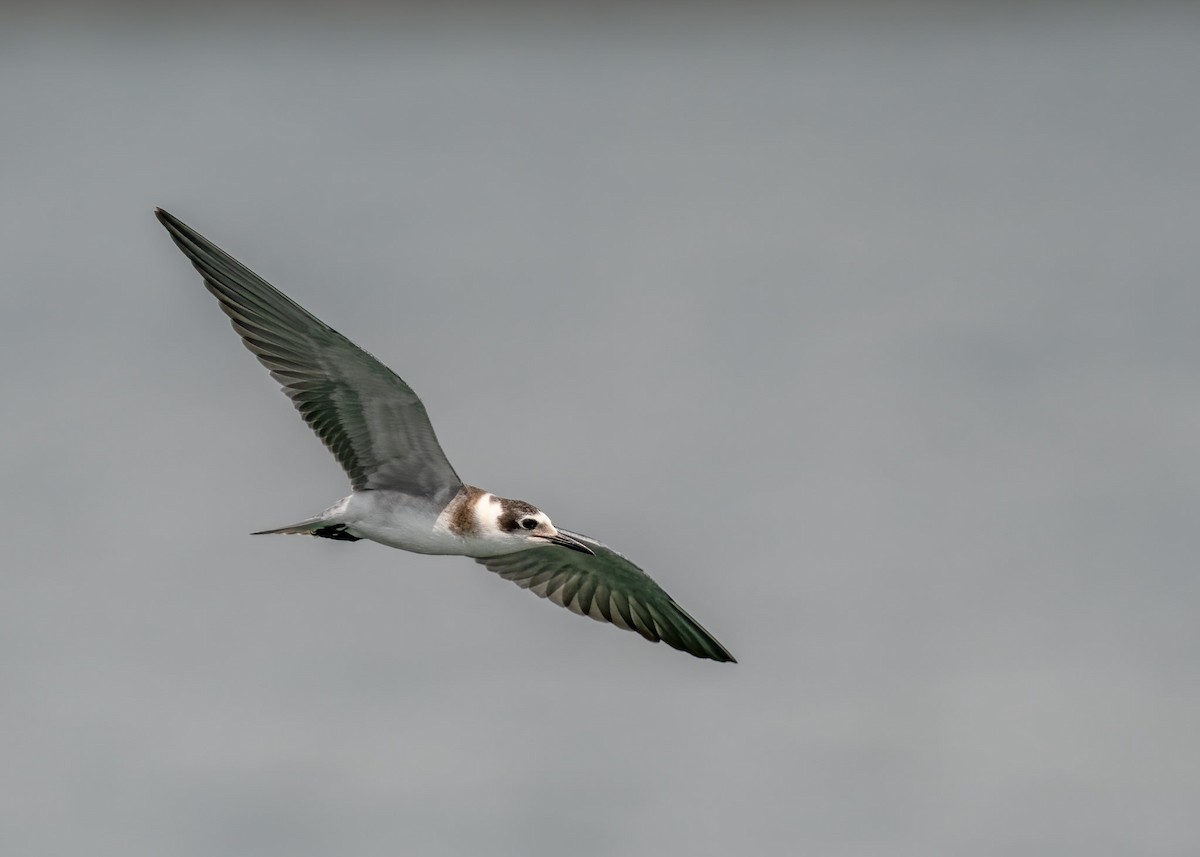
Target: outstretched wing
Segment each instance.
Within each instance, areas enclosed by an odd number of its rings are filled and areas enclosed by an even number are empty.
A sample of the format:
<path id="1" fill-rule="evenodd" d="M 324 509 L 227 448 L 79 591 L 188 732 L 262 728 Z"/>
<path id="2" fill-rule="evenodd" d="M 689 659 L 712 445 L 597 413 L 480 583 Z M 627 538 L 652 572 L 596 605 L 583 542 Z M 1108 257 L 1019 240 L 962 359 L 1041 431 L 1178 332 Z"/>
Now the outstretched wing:
<path id="1" fill-rule="evenodd" d="M 155 213 L 180 249 L 186 254 L 248 348 L 282 385 L 297 410 L 339 461 L 355 489 L 392 489 L 448 502 L 463 485 L 440 447 L 424 406 L 412 389 L 386 366 L 329 327 L 208 240 L 160 208 Z"/>
<path id="2" fill-rule="evenodd" d="M 652 642 L 662 641 L 675 648 L 698 657 L 723 662 L 735 662 L 735 658 L 645 573 L 622 555 L 592 538 L 558 528 L 561 532 L 587 545 L 595 555 L 553 546 L 539 547 L 500 556 L 476 558 L 477 562 L 510 581 L 576 613 L 629 630 L 634 630 Z"/>

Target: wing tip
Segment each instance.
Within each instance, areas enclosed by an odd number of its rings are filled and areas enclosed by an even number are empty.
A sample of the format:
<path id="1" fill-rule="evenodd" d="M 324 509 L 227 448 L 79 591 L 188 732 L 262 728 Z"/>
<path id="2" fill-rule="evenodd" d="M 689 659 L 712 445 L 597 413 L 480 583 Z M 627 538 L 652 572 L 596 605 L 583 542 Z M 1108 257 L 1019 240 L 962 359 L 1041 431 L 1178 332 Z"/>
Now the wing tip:
<path id="1" fill-rule="evenodd" d="M 154 213 L 159 222 L 163 225 L 176 243 L 189 257 L 194 257 L 194 250 L 187 246 L 186 242 L 197 243 L 198 234 L 176 217 L 161 207 L 155 207 Z"/>
<path id="2" fill-rule="evenodd" d="M 720 663 L 738 663 L 737 659 L 721 644 L 707 633 L 703 639 L 703 646 L 687 647 L 680 646 L 676 647 L 698 658 L 711 660 Z"/>

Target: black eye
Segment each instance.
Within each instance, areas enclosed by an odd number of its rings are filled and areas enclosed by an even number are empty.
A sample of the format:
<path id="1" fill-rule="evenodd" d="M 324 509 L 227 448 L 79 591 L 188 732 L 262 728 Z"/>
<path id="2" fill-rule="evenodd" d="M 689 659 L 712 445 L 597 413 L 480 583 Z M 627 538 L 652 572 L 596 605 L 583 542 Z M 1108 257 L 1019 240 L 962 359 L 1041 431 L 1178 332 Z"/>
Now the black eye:
<path id="1" fill-rule="evenodd" d="M 529 518 L 525 518 L 520 521 L 521 527 L 527 530 L 535 529 L 538 525 L 537 519 Z"/>

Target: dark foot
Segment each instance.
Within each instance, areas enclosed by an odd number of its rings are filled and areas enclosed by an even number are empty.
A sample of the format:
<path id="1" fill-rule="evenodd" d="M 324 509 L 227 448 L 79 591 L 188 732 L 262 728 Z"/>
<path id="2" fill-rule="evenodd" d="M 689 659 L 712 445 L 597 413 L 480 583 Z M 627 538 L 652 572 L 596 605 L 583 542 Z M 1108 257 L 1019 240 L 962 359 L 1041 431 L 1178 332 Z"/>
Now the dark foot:
<path id="1" fill-rule="evenodd" d="M 312 535 L 323 538 L 336 540 L 355 541 L 361 540 L 361 538 L 348 533 L 344 525 L 339 524 L 320 528 L 312 531 Z"/>

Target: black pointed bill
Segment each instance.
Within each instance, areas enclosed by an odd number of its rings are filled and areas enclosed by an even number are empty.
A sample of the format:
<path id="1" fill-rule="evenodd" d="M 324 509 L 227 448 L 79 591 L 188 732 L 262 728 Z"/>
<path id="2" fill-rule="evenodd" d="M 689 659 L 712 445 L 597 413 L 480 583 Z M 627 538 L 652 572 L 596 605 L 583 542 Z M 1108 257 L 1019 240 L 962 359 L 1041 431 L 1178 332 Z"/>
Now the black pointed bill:
<path id="1" fill-rule="evenodd" d="M 595 556 L 595 552 L 581 542 L 560 532 L 553 536 L 536 536 L 542 538 L 551 543 L 557 545 L 589 555 Z"/>

